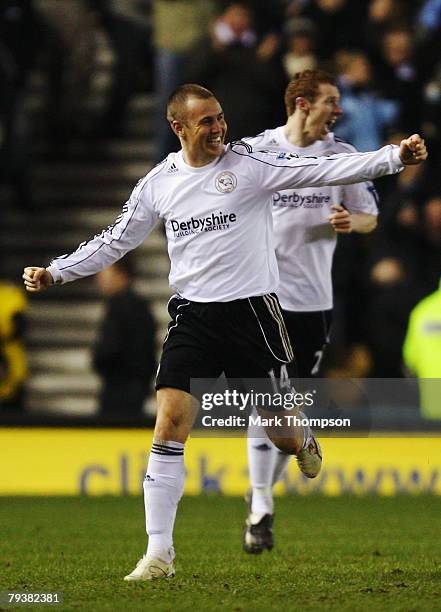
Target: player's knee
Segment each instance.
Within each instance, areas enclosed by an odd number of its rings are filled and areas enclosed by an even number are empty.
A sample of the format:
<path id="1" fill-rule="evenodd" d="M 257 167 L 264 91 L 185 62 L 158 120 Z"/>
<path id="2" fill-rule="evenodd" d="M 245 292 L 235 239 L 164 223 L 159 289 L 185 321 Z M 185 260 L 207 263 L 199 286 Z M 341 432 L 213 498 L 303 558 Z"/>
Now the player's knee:
<path id="1" fill-rule="evenodd" d="M 187 438 L 197 411 L 197 403 L 191 395 L 177 389 L 166 388 L 158 390 L 158 408 L 155 429 L 155 438 L 161 440 L 172 440 L 184 443 Z"/>

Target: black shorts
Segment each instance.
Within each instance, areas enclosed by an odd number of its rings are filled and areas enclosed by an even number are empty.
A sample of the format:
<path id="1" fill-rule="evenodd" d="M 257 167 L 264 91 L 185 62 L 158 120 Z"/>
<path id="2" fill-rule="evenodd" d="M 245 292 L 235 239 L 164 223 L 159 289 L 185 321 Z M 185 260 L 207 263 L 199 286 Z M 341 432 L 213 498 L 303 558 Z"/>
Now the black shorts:
<path id="1" fill-rule="evenodd" d="M 276 294 L 269 294 L 260 296 L 223 303 L 204 303 L 192 302 L 174 295 L 168 303 L 168 310 L 172 320 L 169 324 L 156 379 L 156 389 L 163 387 L 173 387 L 189 392 L 191 379 L 217 379 L 223 372 L 228 379 L 253 379 L 291 377 L 295 375 L 292 349 Z"/>
<path id="2" fill-rule="evenodd" d="M 305 312 L 296 312 L 283 310 L 283 315 L 295 356 L 297 368 L 297 375 L 301 378 L 306 378 L 319 375 L 324 353 L 330 341 L 330 335 L 332 315 L 332 310 Z"/>

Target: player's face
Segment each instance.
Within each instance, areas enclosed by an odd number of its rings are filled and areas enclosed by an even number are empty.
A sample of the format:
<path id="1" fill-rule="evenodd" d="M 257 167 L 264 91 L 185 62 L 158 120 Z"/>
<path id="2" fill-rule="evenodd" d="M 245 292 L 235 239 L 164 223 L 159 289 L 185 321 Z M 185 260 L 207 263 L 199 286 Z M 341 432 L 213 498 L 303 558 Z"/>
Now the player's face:
<path id="1" fill-rule="evenodd" d="M 307 125 L 308 132 L 316 139 L 323 139 L 332 129 L 337 119 L 342 113 L 340 106 L 340 95 L 336 86 L 326 83 L 319 84 L 318 94 L 314 102 L 310 104 Z"/>
<path id="2" fill-rule="evenodd" d="M 227 129 L 227 125 L 225 121 L 223 111 L 218 101 L 214 98 L 205 99 L 193 98 L 189 98 L 186 105 L 185 116 L 180 135 L 187 157 L 196 163 L 203 165 L 212 162 L 223 153 L 223 146 Z"/>

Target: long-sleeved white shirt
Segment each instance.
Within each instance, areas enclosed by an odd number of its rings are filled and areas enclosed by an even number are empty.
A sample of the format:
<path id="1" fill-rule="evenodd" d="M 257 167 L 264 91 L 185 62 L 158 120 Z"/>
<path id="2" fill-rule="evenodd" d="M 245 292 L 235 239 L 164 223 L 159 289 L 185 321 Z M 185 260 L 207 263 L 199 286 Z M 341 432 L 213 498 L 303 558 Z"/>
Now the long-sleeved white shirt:
<path id="1" fill-rule="evenodd" d="M 334 212 L 330 207 L 334 204 L 342 204 L 352 213 L 378 214 L 377 197 L 373 183 L 369 181 L 356 184 L 301 188 L 296 187 L 285 190 L 278 190 L 273 194 L 272 209 L 274 229 L 274 241 L 280 278 L 280 282 L 277 294 L 283 309 L 298 312 L 316 311 L 332 309 L 333 304 L 332 278 L 331 273 L 333 256 L 337 241 L 337 236 L 327 217 Z M 357 151 L 352 145 L 335 138 L 332 133 L 306 147 L 298 147 L 291 144 L 285 136 L 285 125 L 274 129 L 270 129 L 255 137 L 245 140 L 255 150 L 271 148 L 275 150 L 292 152 L 301 156 L 320 156 L 338 153 L 352 153 Z"/>
<path id="2" fill-rule="evenodd" d="M 276 291 L 280 282 L 274 248 L 271 206 L 274 191 L 295 187 L 331 185 L 356 182 L 398 172 L 403 168 L 397 146 L 389 145 L 375 152 L 299 158 L 293 153 L 276 151 L 254 152 L 245 142 L 225 146 L 224 154 L 208 165 L 197 168 L 185 164 L 182 151 L 172 154 L 139 181 L 115 222 L 92 239 L 81 244 L 74 253 L 54 259 L 48 269 L 56 282 L 67 282 L 96 273 L 110 265 L 143 241 L 160 217 L 164 220 L 171 263 L 169 279 L 171 287 L 185 299 L 202 302 L 224 302 Z"/>

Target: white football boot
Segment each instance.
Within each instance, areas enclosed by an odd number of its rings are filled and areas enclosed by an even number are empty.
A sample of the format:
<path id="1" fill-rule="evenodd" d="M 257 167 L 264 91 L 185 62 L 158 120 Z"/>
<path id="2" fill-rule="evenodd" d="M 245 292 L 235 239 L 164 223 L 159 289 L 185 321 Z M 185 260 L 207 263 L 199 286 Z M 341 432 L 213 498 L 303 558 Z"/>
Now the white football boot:
<path id="1" fill-rule="evenodd" d="M 146 581 L 164 578 L 171 578 L 175 576 L 175 571 L 174 560 L 167 562 L 155 557 L 144 555 L 138 562 L 134 570 L 129 574 L 124 577 L 124 581 Z"/>

